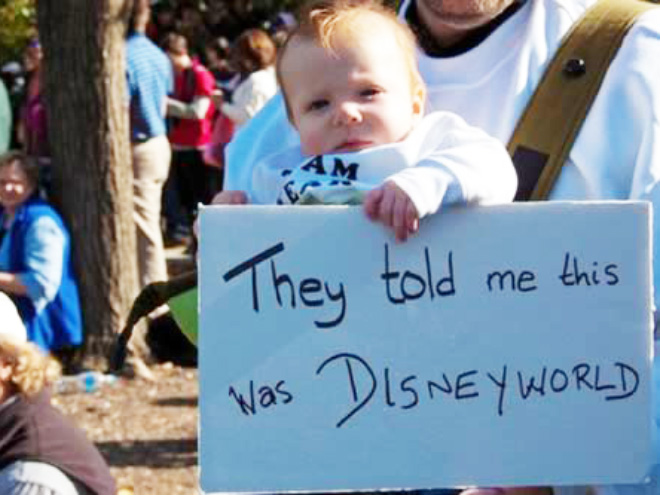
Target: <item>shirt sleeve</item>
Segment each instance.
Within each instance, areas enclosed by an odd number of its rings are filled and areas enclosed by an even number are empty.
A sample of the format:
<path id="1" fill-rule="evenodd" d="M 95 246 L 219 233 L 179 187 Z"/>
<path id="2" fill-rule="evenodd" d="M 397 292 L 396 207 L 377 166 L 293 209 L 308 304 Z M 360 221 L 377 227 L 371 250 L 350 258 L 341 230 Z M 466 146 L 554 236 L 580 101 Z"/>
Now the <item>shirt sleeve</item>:
<path id="1" fill-rule="evenodd" d="M 260 71 L 262 74 L 254 73 L 239 85 L 234 92 L 232 98 L 232 102 L 222 102 L 221 110 L 226 116 L 239 125 L 243 125 L 260 110 L 264 107 L 269 100 L 273 97 L 276 91 L 275 83 L 271 84 L 269 77 L 264 71 Z"/>
<path id="2" fill-rule="evenodd" d="M 64 261 L 65 237 L 57 223 L 51 217 L 41 217 L 32 223 L 27 231 L 24 241 L 25 245 L 25 261 L 26 271 L 17 274 L 22 283 L 26 286 L 28 296 L 38 310 L 54 299 L 59 289 L 62 277 Z"/>
<path id="3" fill-rule="evenodd" d="M 253 82 L 249 79 L 247 79 L 237 87 L 233 94 L 231 102 L 223 102 L 221 108 L 222 113 L 224 114 L 237 124 L 241 125 L 248 121 L 250 117 L 249 108 L 255 105 L 254 101 Z"/>
<path id="4" fill-rule="evenodd" d="M 510 202 L 516 194 L 517 178 L 513 164 L 504 146 L 496 139 L 477 128 L 471 126 L 458 116 L 447 112 L 437 112 L 428 116 L 424 120 L 411 136 L 410 145 L 418 150 L 417 159 L 413 161 L 414 165 L 394 174 L 386 179 L 394 182 L 407 193 L 415 205 L 420 218 L 436 212 L 440 207 L 459 204 L 479 204 L 484 205 Z"/>
<path id="5" fill-rule="evenodd" d="M 167 114 L 171 116 L 185 119 L 200 120 L 205 119 L 207 113 L 212 103 L 211 98 L 204 96 L 196 96 L 189 104 L 172 98 L 167 98 Z"/>
<path id="6" fill-rule="evenodd" d="M 195 72 L 196 83 L 195 88 L 195 96 L 204 96 L 208 97 L 211 96 L 215 88 L 215 80 L 210 72 L 201 69 L 201 67 L 197 70 Z"/>
<path id="7" fill-rule="evenodd" d="M 201 120 L 205 119 L 209 108 L 212 102 L 210 97 L 215 87 L 215 82 L 212 75 L 198 66 L 193 72 L 195 79 L 195 93 L 192 101 L 188 103 L 172 98 L 167 98 L 167 115 L 184 119 Z"/>

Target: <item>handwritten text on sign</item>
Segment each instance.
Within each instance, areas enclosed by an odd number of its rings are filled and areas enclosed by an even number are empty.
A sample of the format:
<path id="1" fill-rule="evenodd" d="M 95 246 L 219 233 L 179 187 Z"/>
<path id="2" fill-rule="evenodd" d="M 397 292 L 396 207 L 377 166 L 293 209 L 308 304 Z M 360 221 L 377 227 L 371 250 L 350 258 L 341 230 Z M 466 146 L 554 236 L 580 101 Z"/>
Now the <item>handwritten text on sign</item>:
<path id="1" fill-rule="evenodd" d="M 642 480 L 649 455 L 649 365 L 650 290 L 647 206 L 642 204 L 552 204 L 465 210 L 439 215 L 422 223 L 420 236 L 398 245 L 385 230 L 367 221 L 359 208 L 290 208 L 250 207 L 208 208 L 202 212 L 200 345 L 201 481 L 205 491 L 286 491 L 547 483 L 627 482 Z"/>

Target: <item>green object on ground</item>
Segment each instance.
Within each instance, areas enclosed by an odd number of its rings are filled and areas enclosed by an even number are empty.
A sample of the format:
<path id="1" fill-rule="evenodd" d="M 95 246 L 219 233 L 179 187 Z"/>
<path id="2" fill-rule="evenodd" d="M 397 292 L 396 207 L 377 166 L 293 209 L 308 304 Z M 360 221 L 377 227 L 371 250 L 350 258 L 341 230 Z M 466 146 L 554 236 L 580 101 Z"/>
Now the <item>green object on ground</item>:
<path id="1" fill-rule="evenodd" d="M 168 304 L 175 320 L 186 337 L 195 345 L 197 345 L 198 321 L 198 288 L 194 287 L 169 299 Z"/>

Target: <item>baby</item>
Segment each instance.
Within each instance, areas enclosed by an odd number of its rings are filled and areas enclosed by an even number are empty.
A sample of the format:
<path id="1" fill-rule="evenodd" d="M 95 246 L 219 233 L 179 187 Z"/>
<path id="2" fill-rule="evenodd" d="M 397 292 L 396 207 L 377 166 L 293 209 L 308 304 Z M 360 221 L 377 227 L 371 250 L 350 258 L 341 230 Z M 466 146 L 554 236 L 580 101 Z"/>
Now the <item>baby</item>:
<path id="1" fill-rule="evenodd" d="M 277 66 L 278 77 L 289 118 L 300 136 L 300 145 L 275 154 L 254 165 L 250 191 L 224 191 L 213 202 L 224 204 L 362 204 L 368 217 L 393 229 L 396 239 L 402 241 L 418 230 L 419 220 L 446 205 L 474 203 L 485 204 L 508 202 L 513 198 L 517 184 L 516 174 L 507 152 L 499 141 L 468 125 L 458 116 L 445 112 L 425 113 L 426 90 L 416 65 L 414 37 L 409 29 L 398 21 L 393 12 L 373 2 L 330 1 L 310 7 L 281 50 Z"/>

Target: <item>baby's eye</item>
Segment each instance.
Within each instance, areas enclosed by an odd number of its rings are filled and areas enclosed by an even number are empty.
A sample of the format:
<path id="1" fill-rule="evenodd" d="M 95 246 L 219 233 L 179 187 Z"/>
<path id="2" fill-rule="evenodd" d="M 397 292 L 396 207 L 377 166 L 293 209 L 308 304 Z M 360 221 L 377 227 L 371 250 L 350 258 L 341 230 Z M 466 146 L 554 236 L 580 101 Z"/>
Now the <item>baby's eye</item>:
<path id="1" fill-rule="evenodd" d="M 313 101 L 307 106 L 307 110 L 310 111 L 317 111 L 325 108 L 329 105 L 329 101 L 325 99 L 319 99 Z"/>
<path id="2" fill-rule="evenodd" d="M 360 91 L 360 96 L 367 98 L 372 98 L 376 96 L 382 92 L 379 88 L 366 88 Z"/>

